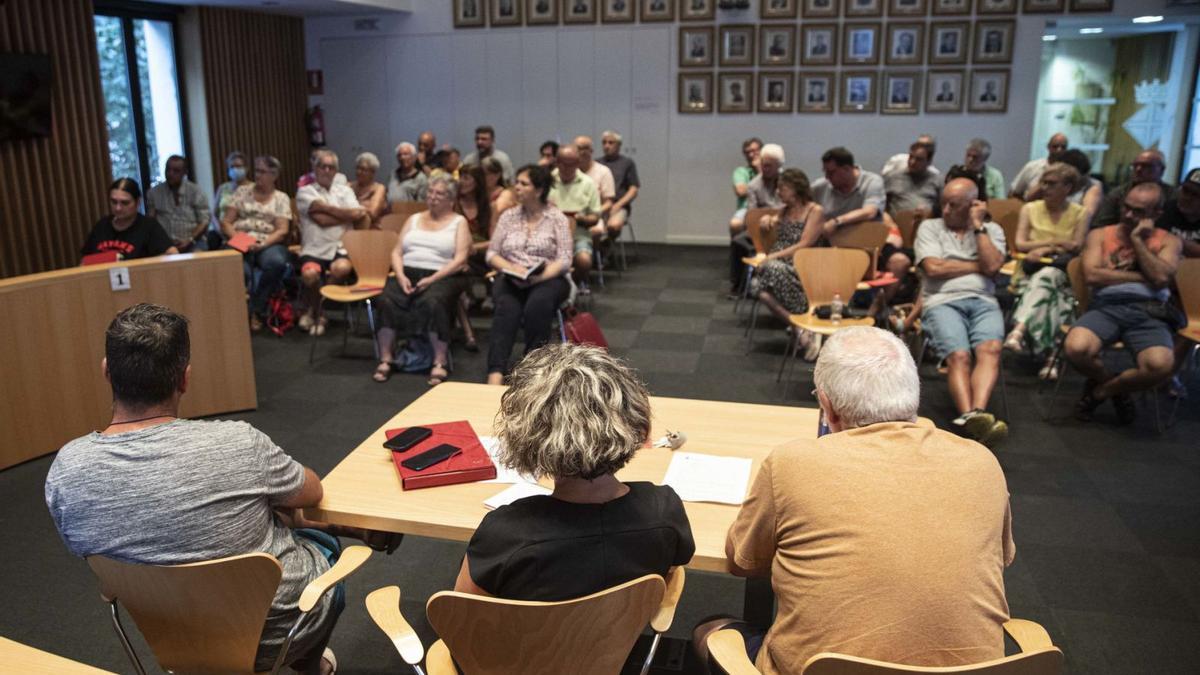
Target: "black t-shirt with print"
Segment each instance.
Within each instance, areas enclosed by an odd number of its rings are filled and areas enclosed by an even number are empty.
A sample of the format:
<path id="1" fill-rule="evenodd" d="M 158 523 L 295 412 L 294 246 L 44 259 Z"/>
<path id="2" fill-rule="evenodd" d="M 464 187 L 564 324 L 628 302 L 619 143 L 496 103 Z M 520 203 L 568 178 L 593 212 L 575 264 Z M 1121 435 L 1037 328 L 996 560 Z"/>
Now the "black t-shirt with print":
<path id="1" fill-rule="evenodd" d="M 1167 203 L 1162 214 L 1156 221 L 1156 227 L 1169 231 L 1184 241 L 1200 241 L 1200 218 L 1189 221 L 1185 215 L 1178 208 L 1177 200 L 1171 199 Z"/>
<path id="2" fill-rule="evenodd" d="M 113 251 L 119 253 L 122 259 L 127 260 L 161 255 L 175 244 L 160 224 L 154 219 L 139 213 L 131 226 L 119 232 L 113 227 L 111 215 L 102 217 L 95 225 L 82 248 L 82 255 Z"/>

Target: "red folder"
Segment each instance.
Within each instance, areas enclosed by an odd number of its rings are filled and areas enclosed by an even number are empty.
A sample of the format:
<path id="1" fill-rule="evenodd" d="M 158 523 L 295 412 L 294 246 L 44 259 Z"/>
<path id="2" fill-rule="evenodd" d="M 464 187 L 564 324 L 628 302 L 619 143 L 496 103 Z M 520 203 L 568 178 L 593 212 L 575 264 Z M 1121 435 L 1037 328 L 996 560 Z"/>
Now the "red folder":
<path id="1" fill-rule="evenodd" d="M 422 425 L 433 432 L 431 436 L 407 451 L 401 452 L 392 452 L 393 460 L 401 479 L 403 489 L 407 490 L 493 479 L 497 475 L 495 467 L 485 450 L 478 436 L 468 422 L 464 421 Z M 447 460 L 420 471 L 415 471 L 401 465 L 402 461 L 444 443 L 461 448 L 461 452 Z M 388 440 L 403 432 L 404 428 L 385 430 Z"/>
<path id="2" fill-rule="evenodd" d="M 81 258 L 80 265 L 89 265 L 102 264 L 116 262 L 120 259 L 118 251 L 105 251 L 86 255 Z"/>
<path id="3" fill-rule="evenodd" d="M 253 235 L 245 232 L 241 232 L 236 234 L 227 241 L 227 246 L 243 253 L 248 252 L 251 246 L 258 242 L 257 238 Z"/>

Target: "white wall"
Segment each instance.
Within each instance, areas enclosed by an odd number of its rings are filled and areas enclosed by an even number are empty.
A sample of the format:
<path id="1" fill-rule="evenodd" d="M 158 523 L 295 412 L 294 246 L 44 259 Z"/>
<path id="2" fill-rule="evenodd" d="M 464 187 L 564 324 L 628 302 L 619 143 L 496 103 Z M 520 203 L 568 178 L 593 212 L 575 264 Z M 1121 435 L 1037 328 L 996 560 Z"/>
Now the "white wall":
<path id="1" fill-rule="evenodd" d="M 394 168 L 393 147 L 401 140 L 413 141 L 424 128 L 466 152 L 473 148 L 473 127 L 487 122 L 497 129 L 497 144 L 520 163 L 534 159 L 539 144 L 548 137 L 568 140 L 580 132 L 596 136 L 607 127 L 623 133 L 627 149 L 637 162 L 644 187 L 634 207 L 639 239 L 683 243 L 727 243 L 726 223 L 734 205 L 728 177 L 740 159 L 740 141 L 753 134 L 785 146 L 788 165 L 801 167 L 813 178 L 820 176 L 820 155 L 835 144 L 849 147 L 864 167 L 876 171 L 887 157 L 905 149 L 913 137 L 926 131 L 937 135 L 940 150 L 934 162 L 943 167 L 960 162 L 967 140 L 979 135 L 993 144 L 992 163 L 1010 179 L 1042 142 L 1031 140 L 1045 21 L 1068 18 L 1063 15 L 1018 15 L 1007 113 L 986 115 L 937 114 L 906 116 L 862 115 L 676 115 L 676 45 L 678 24 L 633 24 L 453 30 L 449 5 L 445 0 L 414 0 L 412 14 L 381 15 L 377 32 L 355 33 L 352 18 L 319 18 L 306 20 L 307 68 L 324 70 L 325 94 L 311 101 L 324 107 L 329 145 L 348 160 L 364 148 L 379 155 L 385 172 Z M 1164 12 L 1165 0 L 1117 0 L 1114 16 Z M 758 8 L 743 12 L 720 12 L 718 23 L 754 23 Z"/>

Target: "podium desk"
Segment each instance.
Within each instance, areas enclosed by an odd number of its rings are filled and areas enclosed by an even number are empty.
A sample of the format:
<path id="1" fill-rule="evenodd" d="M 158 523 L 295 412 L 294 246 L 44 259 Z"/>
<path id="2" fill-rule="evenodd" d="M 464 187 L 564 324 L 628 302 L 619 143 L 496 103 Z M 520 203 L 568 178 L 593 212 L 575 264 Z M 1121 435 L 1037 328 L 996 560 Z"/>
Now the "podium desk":
<path id="1" fill-rule="evenodd" d="M 101 373 L 106 327 L 120 310 L 141 302 L 159 303 L 189 318 L 192 374 L 189 388 L 181 403 L 181 416 L 194 417 L 256 408 L 256 389 L 246 307 L 241 254 L 234 250 L 159 257 L 73 268 L 0 280 L 0 346 L 0 433 L 0 469 L 58 450 L 65 442 L 107 425 L 111 412 L 111 389 Z M 127 290 L 112 289 L 127 281 Z"/>
<path id="2" fill-rule="evenodd" d="M 1 637 L 0 638 L 0 661 L 7 672 L 18 673 L 25 675 L 115 675 L 111 672 L 90 666 Z"/>

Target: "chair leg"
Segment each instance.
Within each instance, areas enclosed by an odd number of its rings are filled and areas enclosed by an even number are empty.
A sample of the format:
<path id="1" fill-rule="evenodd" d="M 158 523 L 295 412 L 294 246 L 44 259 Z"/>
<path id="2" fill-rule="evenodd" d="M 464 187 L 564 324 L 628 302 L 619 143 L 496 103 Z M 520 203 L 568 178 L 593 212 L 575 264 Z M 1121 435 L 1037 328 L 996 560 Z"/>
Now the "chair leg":
<path id="1" fill-rule="evenodd" d="M 353 326 L 353 320 L 350 308 L 352 303 L 346 303 L 344 306 L 344 311 L 346 326 L 343 334 L 342 357 L 347 356 L 348 346 L 348 338 Z"/>
<path id="2" fill-rule="evenodd" d="M 639 675 L 647 675 L 661 639 L 661 633 L 655 632 L 649 649 L 640 671 Z"/>
<path id="3" fill-rule="evenodd" d="M 138 675 L 146 675 L 146 672 L 130 643 L 120 621 L 118 605 L 116 600 L 109 601 L 114 628 L 117 633 L 126 654 Z"/>
<path id="4" fill-rule="evenodd" d="M 309 364 L 311 366 L 314 360 L 315 350 L 317 339 L 317 335 L 314 331 L 311 335 L 310 345 Z M 315 312 L 316 320 L 319 321 L 319 317 L 323 317 L 323 311 L 322 313 L 324 299 L 322 296 L 319 301 Z"/>
<path id="5" fill-rule="evenodd" d="M 749 290 L 754 268 L 748 265 L 746 267 L 746 275 L 743 284 L 743 293 L 739 294 L 734 306 L 734 313 L 738 314 L 743 301 L 750 298 L 750 292 Z"/>
<path id="6" fill-rule="evenodd" d="M 778 383 L 782 380 L 784 369 L 787 363 L 789 352 L 798 339 L 798 330 L 792 334 L 790 342 L 785 347 L 779 371 L 777 374 L 776 382 Z"/>
<path id="7" fill-rule="evenodd" d="M 373 349 L 376 363 L 379 363 L 381 359 L 381 354 L 379 349 L 378 342 L 375 338 L 377 328 L 375 321 L 373 309 L 373 304 L 370 298 L 365 300 L 368 316 L 368 321 Z"/>
<path id="8" fill-rule="evenodd" d="M 565 322 L 563 313 L 561 309 L 557 309 L 556 312 L 557 318 L 559 325 L 560 338 L 562 343 L 567 343 L 568 340 L 565 328 Z"/>
<path id="9" fill-rule="evenodd" d="M 755 298 L 752 304 L 751 311 L 750 322 L 745 332 L 745 336 L 747 340 L 746 349 L 747 355 L 752 350 L 753 344 L 754 331 L 756 326 L 757 315 L 760 302 Z"/>
<path id="10" fill-rule="evenodd" d="M 605 287 L 604 268 L 604 260 L 598 243 L 594 251 L 595 269 L 597 274 L 599 287 L 603 289 Z"/>

